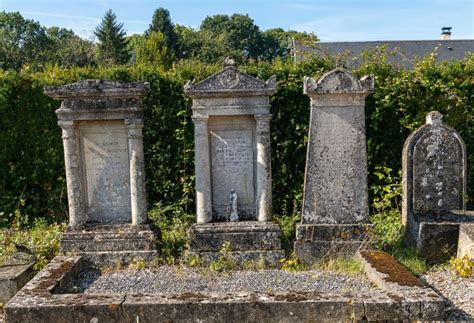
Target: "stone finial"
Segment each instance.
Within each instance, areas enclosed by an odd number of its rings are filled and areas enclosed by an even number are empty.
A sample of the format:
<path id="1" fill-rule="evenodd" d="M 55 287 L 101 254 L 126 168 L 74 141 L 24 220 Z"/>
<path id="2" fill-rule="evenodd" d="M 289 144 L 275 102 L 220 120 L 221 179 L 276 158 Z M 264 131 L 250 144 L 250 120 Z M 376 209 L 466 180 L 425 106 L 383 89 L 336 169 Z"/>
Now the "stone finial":
<path id="1" fill-rule="evenodd" d="M 226 57 L 224 60 L 223 64 L 223 68 L 230 66 L 236 66 L 236 64 L 235 60 L 230 57 Z"/>
<path id="2" fill-rule="evenodd" d="M 443 119 L 443 115 L 440 112 L 436 111 L 430 111 L 426 116 L 426 124 L 433 125 L 441 125 L 443 124 L 442 117 Z"/>
<path id="3" fill-rule="evenodd" d="M 304 78 L 304 94 L 319 93 L 369 93 L 374 91 L 374 79 L 372 75 L 366 76 L 359 80 L 350 72 L 343 68 L 336 68 L 325 74 L 317 80 L 309 77 Z"/>

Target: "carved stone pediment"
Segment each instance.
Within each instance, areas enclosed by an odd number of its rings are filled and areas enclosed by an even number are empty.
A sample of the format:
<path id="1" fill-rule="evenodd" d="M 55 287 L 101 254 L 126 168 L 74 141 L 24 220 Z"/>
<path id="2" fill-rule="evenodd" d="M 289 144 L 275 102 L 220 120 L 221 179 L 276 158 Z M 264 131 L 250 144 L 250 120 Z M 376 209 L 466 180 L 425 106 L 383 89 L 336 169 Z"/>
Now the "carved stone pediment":
<path id="1" fill-rule="evenodd" d="M 274 92 L 276 87 L 276 76 L 272 76 L 265 82 L 244 73 L 241 73 L 235 66 L 227 66 L 219 72 L 200 82 L 194 85 L 189 80 L 184 87 L 186 93 L 191 94 L 202 94 L 207 93 L 211 94 L 220 93 L 228 93 L 237 92 L 242 93 L 247 91 L 250 92 L 262 92 L 261 95 L 267 95 Z"/>
<path id="2" fill-rule="evenodd" d="M 374 91 L 374 79 L 372 75 L 365 76 L 359 80 L 350 72 L 342 68 L 336 68 L 325 74 L 317 80 L 309 77 L 304 78 L 304 94 L 317 93 L 369 93 Z"/>

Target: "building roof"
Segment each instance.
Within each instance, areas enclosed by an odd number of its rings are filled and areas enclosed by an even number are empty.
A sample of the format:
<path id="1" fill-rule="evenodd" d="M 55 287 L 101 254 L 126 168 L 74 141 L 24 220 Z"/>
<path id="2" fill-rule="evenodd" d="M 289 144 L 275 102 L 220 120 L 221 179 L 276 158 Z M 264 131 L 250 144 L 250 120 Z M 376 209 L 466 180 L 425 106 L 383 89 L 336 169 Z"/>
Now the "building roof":
<path id="1" fill-rule="evenodd" d="M 454 59 L 459 60 L 465 57 L 468 52 L 474 53 L 474 39 L 465 39 L 463 40 L 418 40 L 396 41 L 374 41 L 352 42 L 319 42 L 316 49 L 311 49 L 311 51 L 323 56 L 330 55 L 330 56 L 345 55 L 349 58 L 347 62 L 349 66 L 356 66 L 360 64 L 362 51 L 380 46 L 387 46 L 387 50 L 394 54 L 388 56 L 388 61 L 404 68 L 412 68 L 417 58 L 422 58 L 428 54 L 436 50 L 438 62 Z"/>

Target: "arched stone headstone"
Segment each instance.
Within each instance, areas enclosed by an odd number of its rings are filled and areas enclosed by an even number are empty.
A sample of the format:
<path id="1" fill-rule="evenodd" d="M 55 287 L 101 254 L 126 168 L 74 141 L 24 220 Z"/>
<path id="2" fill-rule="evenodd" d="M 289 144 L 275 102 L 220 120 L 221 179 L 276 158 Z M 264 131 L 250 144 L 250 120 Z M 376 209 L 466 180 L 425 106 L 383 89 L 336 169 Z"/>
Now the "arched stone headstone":
<path id="1" fill-rule="evenodd" d="M 431 262 L 441 261 L 455 254 L 459 227 L 457 223 L 468 219 L 463 217 L 464 215 L 455 216 L 452 211 L 465 209 L 466 179 L 466 148 L 461 136 L 453 129 L 445 125 L 439 112 L 433 111 L 426 116 L 426 124 L 415 131 L 407 138 L 403 150 L 403 195 L 402 220 L 407 229 L 406 242 L 415 248 L 418 254 L 426 258 Z"/>

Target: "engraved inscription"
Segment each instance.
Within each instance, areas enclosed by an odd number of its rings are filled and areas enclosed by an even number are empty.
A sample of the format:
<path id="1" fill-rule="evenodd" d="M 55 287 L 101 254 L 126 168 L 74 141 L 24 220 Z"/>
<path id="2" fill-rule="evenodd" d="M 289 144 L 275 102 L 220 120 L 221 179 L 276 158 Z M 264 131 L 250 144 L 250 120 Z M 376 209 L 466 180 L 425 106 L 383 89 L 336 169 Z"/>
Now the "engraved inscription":
<path id="1" fill-rule="evenodd" d="M 343 107 L 334 107 L 328 108 L 320 107 L 313 110 L 307 161 L 307 167 L 305 182 L 303 210 L 303 220 L 307 223 L 355 223 L 363 221 L 367 217 L 366 164 L 366 156 L 364 120 L 363 110 Z"/>
<path id="2" fill-rule="evenodd" d="M 81 129 L 82 147 L 85 169 L 85 175 L 87 191 L 87 210 L 89 222 L 102 222 L 107 223 L 130 222 L 131 218 L 130 187 L 130 177 L 127 138 L 127 133 L 124 125 L 117 122 L 106 122 L 89 124 Z"/>
<path id="3" fill-rule="evenodd" d="M 251 129 L 235 129 L 231 130 L 212 130 L 211 133 L 212 176 L 213 206 L 218 219 L 223 219 L 226 217 L 225 210 L 227 209 L 229 198 L 229 193 L 234 189 L 239 197 L 239 215 L 243 218 L 249 218 L 254 215 L 254 157 L 252 131 Z"/>

